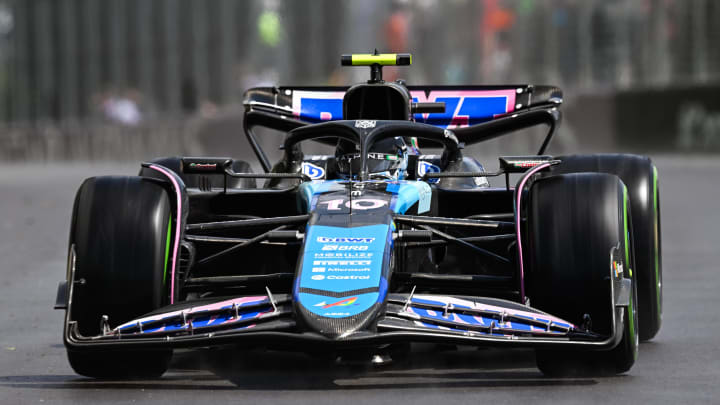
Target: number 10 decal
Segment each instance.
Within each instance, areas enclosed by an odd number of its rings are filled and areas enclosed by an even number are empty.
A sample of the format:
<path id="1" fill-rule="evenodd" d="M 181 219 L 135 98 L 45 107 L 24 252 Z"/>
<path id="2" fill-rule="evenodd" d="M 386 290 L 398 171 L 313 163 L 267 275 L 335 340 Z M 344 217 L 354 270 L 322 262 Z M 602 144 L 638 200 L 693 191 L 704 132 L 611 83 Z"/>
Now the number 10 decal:
<path id="1" fill-rule="evenodd" d="M 366 198 L 347 200 L 341 198 L 337 199 L 319 202 L 318 204 L 327 204 L 327 210 L 332 211 L 341 210 L 341 205 L 343 205 L 347 208 L 358 210 L 367 210 L 376 209 L 387 205 L 389 201 L 378 199 Z"/>

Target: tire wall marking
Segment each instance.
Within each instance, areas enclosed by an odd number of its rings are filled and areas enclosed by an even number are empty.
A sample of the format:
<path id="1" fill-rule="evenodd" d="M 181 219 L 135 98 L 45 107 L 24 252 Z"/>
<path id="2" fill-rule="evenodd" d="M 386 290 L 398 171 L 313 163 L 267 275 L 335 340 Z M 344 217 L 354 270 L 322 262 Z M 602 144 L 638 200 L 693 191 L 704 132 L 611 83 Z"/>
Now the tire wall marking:
<path id="1" fill-rule="evenodd" d="M 629 248 L 628 219 L 628 211 L 627 204 L 628 200 L 627 191 L 627 187 L 623 185 L 623 214 L 624 232 L 625 254 L 625 260 L 632 283 L 635 284 L 635 280 L 632 277 L 632 271 L 629 259 Z M 634 294 L 631 292 L 628 309 L 628 320 L 630 332 L 630 337 L 633 347 L 633 355 L 634 359 L 637 359 L 638 353 L 638 348 L 635 328 L 634 305 Z"/>
<path id="2" fill-rule="evenodd" d="M 166 245 L 164 261 L 163 286 L 164 285 L 166 285 L 167 269 L 168 260 L 171 240 L 171 232 L 172 216 L 170 213 L 169 217 L 166 238 Z"/>

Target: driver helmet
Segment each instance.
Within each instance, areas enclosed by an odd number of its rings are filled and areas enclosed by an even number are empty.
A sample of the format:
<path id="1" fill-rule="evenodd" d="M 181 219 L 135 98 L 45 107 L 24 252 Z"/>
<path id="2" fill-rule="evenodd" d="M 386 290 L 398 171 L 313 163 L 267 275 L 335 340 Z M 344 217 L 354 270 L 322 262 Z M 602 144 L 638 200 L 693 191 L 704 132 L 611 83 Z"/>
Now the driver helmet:
<path id="1" fill-rule="evenodd" d="M 404 178 L 408 163 L 407 152 L 407 146 L 402 137 L 394 137 L 381 140 L 375 143 L 371 148 L 369 152 L 367 161 L 370 178 L 376 178 L 400 180 Z M 345 178 L 354 178 L 361 172 L 361 163 L 359 146 L 352 142 L 341 138 L 338 142 L 335 155 L 338 166 L 338 171 L 341 176 Z"/>

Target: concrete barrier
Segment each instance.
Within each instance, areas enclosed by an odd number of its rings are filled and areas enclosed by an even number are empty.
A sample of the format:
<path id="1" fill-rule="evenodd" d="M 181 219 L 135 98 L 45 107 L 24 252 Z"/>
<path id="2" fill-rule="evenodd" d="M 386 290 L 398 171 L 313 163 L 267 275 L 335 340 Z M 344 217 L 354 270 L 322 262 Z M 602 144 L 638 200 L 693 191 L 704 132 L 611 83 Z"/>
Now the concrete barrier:
<path id="1" fill-rule="evenodd" d="M 720 152 L 720 82 L 715 84 L 659 89 L 635 90 L 618 93 L 614 98 L 615 141 L 619 148 L 652 152 L 680 151 L 685 152 Z"/>
<path id="2" fill-rule="evenodd" d="M 182 123 L 166 122 L 156 122 L 134 127 L 121 126 L 106 123 L 88 122 L 76 122 L 57 125 L 49 123 L 44 124 L 24 125 L 20 124 L 0 127 L 0 159 L 7 162 L 29 161 L 33 162 L 54 161 L 120 161 L 149 159 L 154 156 L 168 154 L 183 154 L 189 151 L 194 138 L 188 127 Z"/>

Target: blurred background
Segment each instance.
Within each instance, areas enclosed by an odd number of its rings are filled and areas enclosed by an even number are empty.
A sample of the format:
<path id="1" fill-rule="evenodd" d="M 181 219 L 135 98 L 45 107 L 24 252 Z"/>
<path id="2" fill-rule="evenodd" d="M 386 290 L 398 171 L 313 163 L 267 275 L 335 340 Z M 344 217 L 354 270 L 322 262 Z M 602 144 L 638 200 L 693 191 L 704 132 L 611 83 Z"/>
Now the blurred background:
<path id="1" fill-rule="evenodd" d="M 564 124 L 550 151 L 628 151 L 644 153 L 720 151 L 720 6 L 719 0 L 360 0 L 245 0 L 0 0 L 0 159 L 4 161 L 128 161 L 175 154 L 193 155 L 216 154 L 253 159 L 242 132 L 242 94 L 247 87 L 274 85 L 347 85 L 367 79 L 367 68 L 340 68 L 340 53 L 405 51 L 413 54 L 413 67 L 386 69 L 385 79 L 404 78 L 411 84 L 477 84 L 526 83 L 559 85 L 565 92 Z M 530 153 L 526 140 L 517 137 L 484 147 L 487 153 Z M 266 137 L 265 147 L 276 148 L 281 138 Z"/>
<path id="2" fill-rule="evenodd" d="M 26 0 L 0 0 L 0 214 L 0 403 L 146 403 L 253 402 L 308 404 L 338 403 L 352 396 L 369 402 L 456 403 L 505 403 L 520 400 L 607 404 L 608 398 L 621 397 L 628 403 L 720 403 L 720 312 L 707 309 L 720 307 L 719 237 L 720 119 L 720 0 Z M 651 154 L 660 174 L 663 253 L 663 328 L 655 342 L 642 346 L 638 361 L 629 376 L 600 379 L 540 379 L 532 350 L 455 352 L 448 347 L 385 372 L 364 374 L 358 368 L 328 384 L 327 362 L 275 356 L 246 370 L 236 364 L 226 371 L 207 368 L 203 354 L 177 356 L 167 379 L 149 382 L 94 381 L 78 378 L 69 367 L 61 339 L 63 314 L 50 312 L 58 281 L 65 276 L 68 234 L 75 193 L 84 178 L 97 175 L 138 173 L 139 163 L 159 156 L 208 154 L 246 159 L 260 170 L 242 132 L 243 92 L 247 87 L 274 85 L 347 85 L 368 79 L 368 68 L 340 68 L 340 54 L 375 50 L 412 52 L 413 66 L 385 70 L 385 78 L 405 77 L 409 84 L 554 84 L 564 89 L 564 121 L 548 153 L 615 151 Z M 476 145 L 476 153 L 490 171 L 497 167 L 497 154 L 535 153 L 538 137 L 516 134 Z M 262 140 L 264 149 L 276 152 L 282 138 L 269 132 Z"/>

